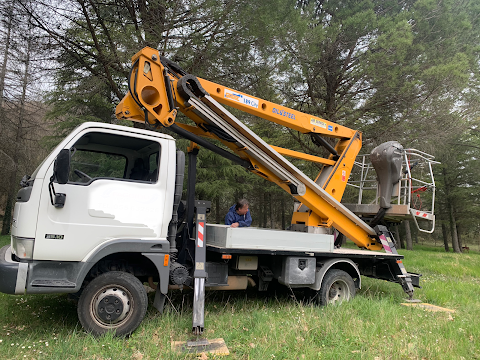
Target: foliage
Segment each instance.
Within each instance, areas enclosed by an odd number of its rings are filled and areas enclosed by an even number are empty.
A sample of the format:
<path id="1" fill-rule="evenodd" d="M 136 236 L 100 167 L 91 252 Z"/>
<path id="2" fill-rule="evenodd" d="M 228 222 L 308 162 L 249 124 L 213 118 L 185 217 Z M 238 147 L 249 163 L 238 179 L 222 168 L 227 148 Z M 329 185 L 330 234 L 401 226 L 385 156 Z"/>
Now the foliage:
<path id="1" fill-rule="evenodd" d="M 439 2 L 424 0 L 389 1 L 371 0 L 340 1 L 298 0 L 234 1 L 192 0 L 126 0 L 86 1 L 76 0 L 41 2 L 26 0 L 9 0 L 2 8 L 2 35 L 6 38 L 8 27 L 8 4 L 12 4 L 42 40 L 38 50 L 45 55 L 41 64 L 46 71 L 29 84 L 29 90 L 44 79 L 53 80 L 45 100 L 49 106 L 48 120 L 55 123 L 55 132 L 44 137 L 43 144 L 51 148 L 78 124 L 87 121 L 119 123 L 114 116 L 115 107 L 126 92 L 131 56 L 146 45 L 155 48 L 163 55 L 177 62 L 190 73 L 295 109 L 363 131 L 365 153 L 381 142 L 392 140 L 440 156 L 459 150 L 444 145 L 454 142 L 471 143 L 479 116 L 479 2 L 470 0 L 447 0 Z M 203 149 L 199 156 L 197 195 L 213 201 L 211 220 L 220 221 L 230 205 L 240 196 L 251 200 L 254 223 L 263 226 L 286 227 L 293 203 L 287 194 Z M 235 115 L 271 144 L 325 157 L 325 150 L 314 145 L 309 137 L 233 110 Z M 447 183 L 439 182 L 442 194 L 461 192 L 466 196 L 464 189 L 477 187 L 473 173 L 457 182 L 462 189 L 446 189 Z M 295 165 L 314 179 L 320 169 L 317 165 L 293 160 Z M 463 217 L 458 231 L 463 235 L 479 226 L 471 215 L 471 221 Z M 474 169 L 475 156 L 452 160 L 458 166 Z M 454 224 L 440 205 L 442 221 Z M 18 44 L 8 51 L 21 53 L 26 45 Z M 467 198 L 468 209 L 473 208 L 475 196 Z M 43 93 L 35 91 L 29 98 L 40 99 Z M 3 195 L 8 187 L 0 183 Z M 33 162 L 22 158 L 19 162 Z"/>
<path id="2" fill-rule="evenodd" d="M 437 183 L 439 187 L 439 194 L 437 203 L 440 211 L 440 218 L 445 222 L 450 223 L 450 207 L 452 207 L 455 218 L 455 225 L 460 232 L 465 236 L 465 240 L 473 240 L 477 238 L 477 232 L 479 211 L 478 206 L 480 198 L 479 189 L 480 174 L 477 164 L 480 150 L 478 133 L 473 129 L 455 138 L 451 138 L 444 148 L 438 150 L 438 160 L 442 163 L 435 168 Z"/>
<path id="3" fill-rule="evenodd" d="M 478 72 L 477 52 L 478 26 L 478 3 L 472 2 L 444 1 L 440 2 L 424 1 L 380 1 L 370 0 L 349 2 L 333 1 L 300 1 L 305 32 L 297 32 L 294 39 L 288 39 L 291 52 L 290 82 L 285 83 L 283 94 L 300 109 L 363 131 L 368 142 L 376 145 L 387 140 L 396 140 L 408 146 L 449 136 L 451 127 L 458 126 L 449 115 L 462 97 L 461 93 L 468 85 L 470 75 Z"/>

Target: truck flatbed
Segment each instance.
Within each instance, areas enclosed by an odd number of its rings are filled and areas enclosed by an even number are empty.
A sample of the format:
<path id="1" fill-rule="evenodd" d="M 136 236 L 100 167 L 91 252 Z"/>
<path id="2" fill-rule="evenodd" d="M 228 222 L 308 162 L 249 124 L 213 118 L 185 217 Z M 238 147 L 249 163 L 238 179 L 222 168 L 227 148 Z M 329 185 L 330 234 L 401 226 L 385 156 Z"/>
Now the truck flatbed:
<path id="1" fill-rule="evenodd" d="M 232 254 L 273 255 L 298 256 L 333 257 L 366 258 L 377 258 L 381 259 L 388 258 L 402 259 L 403 255 L 368 250 L 339 248 L 334 248 L 334 235 L 307 233 L 284 230 L 277 230 L 257 228 L 232 228 L 226 225 L 211 224 L 207 224 L 206 229 L 206 237 L 207 249 L 214 252 Z"/>

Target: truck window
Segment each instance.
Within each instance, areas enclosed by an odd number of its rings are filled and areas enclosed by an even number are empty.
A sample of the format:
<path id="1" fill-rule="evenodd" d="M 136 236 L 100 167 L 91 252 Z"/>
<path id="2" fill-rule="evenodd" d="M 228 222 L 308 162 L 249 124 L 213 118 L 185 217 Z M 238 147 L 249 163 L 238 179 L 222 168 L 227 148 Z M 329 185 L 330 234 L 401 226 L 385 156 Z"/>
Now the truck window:
<path id="1" fill-rule="evenodd" d="M 118 178 L 123 179 L 126 170 L 127 162 L 127 158 L 121 155 L 98 152 L 81 150 L 77 150 L 73 155 L 71 161 L 71 166 L 70 170 L 69 181 L 74 182 L 87 183 L 96 178 Z"/>
<path id="2" fill-rule="evenodd" d="M 69 182 L 79 184 L 87 184 L 98 178 L 119 179 L 152 182 L 156 182 L 158 177 L 158 163 L 160 147 L 158 142 L 138 138 L 131 136 L 124 136 L 113 134 L 92 132 L 85 135 L 76 142 L 72 149 L 71 164 L 69 178 Z"/>

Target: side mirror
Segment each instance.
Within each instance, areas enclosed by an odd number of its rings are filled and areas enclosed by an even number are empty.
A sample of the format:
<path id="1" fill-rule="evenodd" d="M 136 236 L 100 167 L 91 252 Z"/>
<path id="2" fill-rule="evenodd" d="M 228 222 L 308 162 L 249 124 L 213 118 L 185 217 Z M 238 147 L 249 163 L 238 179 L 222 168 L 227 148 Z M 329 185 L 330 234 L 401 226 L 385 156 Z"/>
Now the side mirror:
<path id="1" fill-rule="evenodd" d="M 68 181 L 70 169 L 70 149 L 62 149 L 55 160 L 54 165 L 53 174 L 50 179 L 49 188 L 49 192 L 50 196 L 51 204 L 57 208 L 63 208 L 65 204 L 66 198 L 66 194 L 61 193 L 57 193 L 56 194 L 53 183 L 55 179 L 60 184 L 66 184 Z"/>
<path id="2" fill-rule="evenodd" d="M 70 149 L 62 149 L 55 160 L 53 173 L 55 178 L 59 184 L 65 184 L 68 182 L 70 170 Z"/>

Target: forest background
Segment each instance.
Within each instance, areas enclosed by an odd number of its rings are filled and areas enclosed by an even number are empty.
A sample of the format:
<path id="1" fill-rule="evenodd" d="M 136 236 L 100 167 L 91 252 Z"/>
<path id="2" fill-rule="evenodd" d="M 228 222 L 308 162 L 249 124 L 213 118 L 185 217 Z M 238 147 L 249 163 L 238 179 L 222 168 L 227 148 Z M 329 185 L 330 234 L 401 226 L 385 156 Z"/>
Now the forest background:
<path id="1" fill-rule="evenodd" d="M 22 176 L 31 173 L 54 146 L 75 127 L 84 121 L 130 124 L 116 120 L 113 109 L 127 91 L 127 77 L 133 55 L 146 45 L 155 48 L 163 55 L 177 62 L 189 73 L 288 107 L 320 117 L 363 132 L 365 154 L 384 141 L 397 140 L 406 148 L 415 148 L 434 155 L 441 164 L 434 166 L 437 188 L 436 202 L 437 230 L 433 235 L 421 235 L 406 221 L 399 236 L 412 249 L 411 227 L 414 241 L 434 241 L 457 252 L 467 245 L 480 247 L 480 211 L 479 207 L 480 185 L 480 115 L 480 1 L 468 0 L 316 0 L 217 1 L 213 0 L 4 0 L 0 4 L 0 211 L 3 235 L 9 233 L 12 209 Z M 250 200 L 254 226 L 287 228 L 293 208 L 293 199 L 276 186 L 248 173 L 242 168 L 206 150 L 201 150 L 198 162 L 197 198 L 213 201 L 210 221 L 220 223 L 228 209 L 239 197 Z M 235 114 L 270 144 L 318 155 L 324 155 L 313 143 L 296 132 L 245 114 Z M 315 165 L 295 163 L 311 177 L 319 171 Z M 187 142 L 179 139 L 179 147 L 186 148 Z"/>

